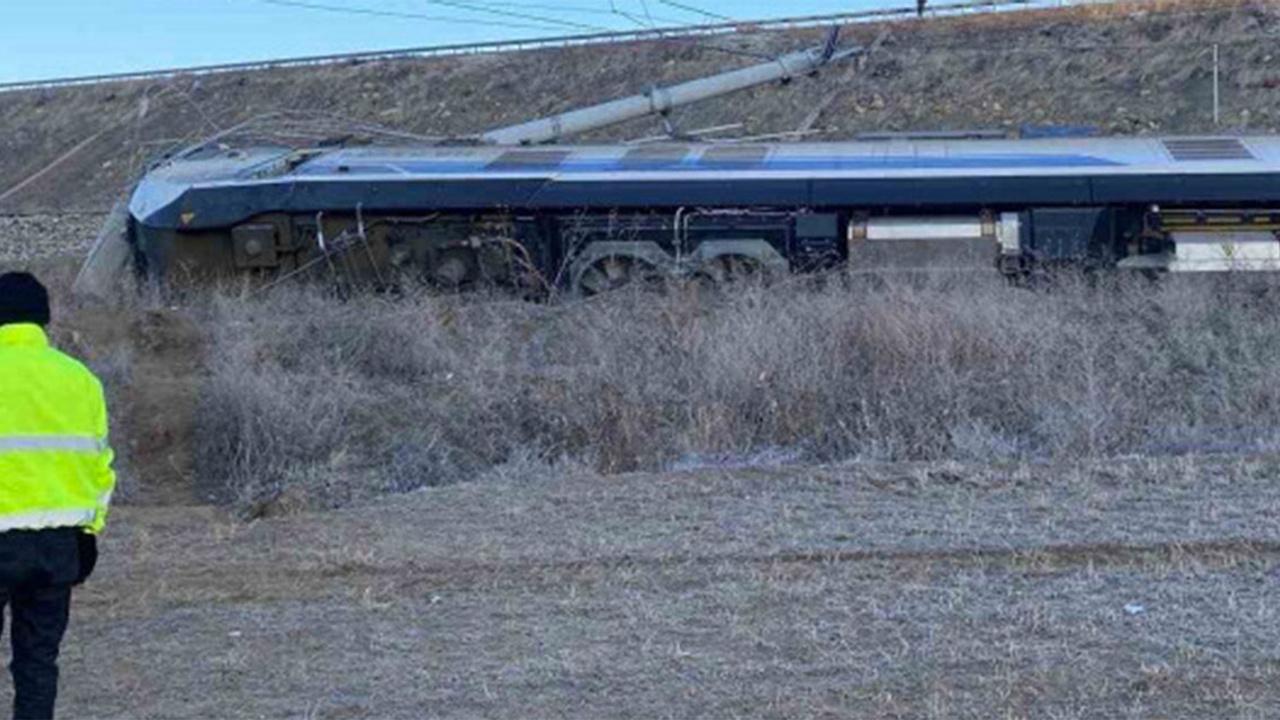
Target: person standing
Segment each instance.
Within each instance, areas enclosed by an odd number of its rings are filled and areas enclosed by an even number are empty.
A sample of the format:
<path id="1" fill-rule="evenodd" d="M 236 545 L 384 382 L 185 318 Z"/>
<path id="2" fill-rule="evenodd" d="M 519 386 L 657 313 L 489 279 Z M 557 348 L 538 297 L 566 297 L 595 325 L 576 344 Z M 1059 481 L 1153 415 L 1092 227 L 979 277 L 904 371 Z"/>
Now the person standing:
<path id="1" fill-rule="evenodd" d="M 51 316 L 47 290 L 29 273 L 0 274 L 0 610 L 9 607 L 14 691 L 13 717 L 22 720 L 52 719 L 57 692 L 59 647 L 68 623 L 72 588 L 89 577 L 97 560 L 96 536 L 105 525 L 115 478 L 111 465 L 114 456 L 107 441 L 107 416 L 102 384 L 83 364 L 51 347 L 45 332 Z"/>

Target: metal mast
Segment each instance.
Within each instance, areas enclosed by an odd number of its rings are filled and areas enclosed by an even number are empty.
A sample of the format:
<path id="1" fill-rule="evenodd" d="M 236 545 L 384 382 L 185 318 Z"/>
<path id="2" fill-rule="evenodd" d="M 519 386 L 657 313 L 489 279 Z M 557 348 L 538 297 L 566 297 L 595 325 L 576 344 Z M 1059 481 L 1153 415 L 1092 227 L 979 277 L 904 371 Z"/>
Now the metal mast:
<path id="1" fill-rule="evenodd" d="M 498 145 L 525 145 L 557 142 L 566 137 L 651 115 L 664 115 L 675 108 L 775 81 L 785 81 L 799 75 L 812 73 L 833 61 L 845 58 L 861 52 L 859 47 L 837 52 L 835 48 L 836 33 L 834 29 L 824 46 L 782 56 L 765 63 L 664 88 L 657 88 L 641 94 L 524 123 L 490 130 L 481 136 L 482 142 Z"/>

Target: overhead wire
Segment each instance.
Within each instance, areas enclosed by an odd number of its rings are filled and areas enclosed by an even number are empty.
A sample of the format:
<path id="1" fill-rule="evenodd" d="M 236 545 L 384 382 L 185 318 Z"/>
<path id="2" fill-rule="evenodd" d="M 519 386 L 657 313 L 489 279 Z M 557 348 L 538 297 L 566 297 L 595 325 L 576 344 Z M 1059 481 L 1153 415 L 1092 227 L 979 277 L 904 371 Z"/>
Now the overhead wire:
<path id="1" fill-rule="evenodd" d="M 334 4 L 312 0 L 259 0 L 267 4 L 313 10 L 393 18 L 472 24 L 521 29 L 544 30 L 556 25 L 588 30 L 609 31 L 613 28 L 504 9 L 513 8 L 559 12 L 593 12 L 621 17 L 645 29 L 657 29 L 655 18 L 676 26 L 690 24 L 670 18 L 653 16 L 647 0 L 641 0 L 643 10 L 648 21 L 618 7 L 616 0 L 609 0 L 609 10 L 581 6 L 539 3 L 496 2 L 488 0 L 420 0 L 427 4 L 512 18 L 541 24 L 537 25 L 501 20 L 440 16 L 409 12 Z M 694 45 L 713 51 L 756 59 L 773 59 L 772 55 L 724 47 L 693 39 Z M 669 0 L 658 0 L 664 4 L 689 12 L 719 19 L 730 18 Z"/>
<path id="2" fill-rule="evenodd" d="M 614 29 L 606 27 L 568 20 L 564 20 L 510 10 L 495 9 L 482 2 L 463 2 L 459 0 L 420 0 L 427 4 L 469 11 L 538 22 L 583 30 L 602 31 L 607 32 Z"/>
<path id="3" fill-rule="evenodd" d="M 656 0 L 661 4 L 695 14 L 727 22 L 733 22 L 734 18 L 720 14 L 704 10 L 697 7 L 673 0 Z"/>
<path id="4" fill-rule="evenodd" d="M 259 0 L 264 3 L 273 5 L 351 14 L 444 22 L 458 24 L 471 24 L 522 29 L 545 30 L 546 26 L 573 27 L 586 30 L 609 31 L 615 29 L 598 25 L 501 9 L 506 8 L 537 10 L 578 14 L 611 15 L 624 18 L 638 25 L 644 24 L 635 14 L 618 8 L 615 0 L 610 0 L 610 10 L 577 4 L 514 2 L 507 0 L 423 0 L 432 4 L 542 23 L 538 25 L 465 17 L 428 15 L 414 12 L 343 5 L 314 0 Z M 1224 11 L 1216 8 L 1208 10 L 1131 10 L 1120 15 L 1125 18 L 1134 20 L 1136 16 L 1173 17 L 1179 16 L 1219 14 Z M 660 4 L 689 13 L 725 22 L 735 22 L 735 18 L 677 0 L 655 0 Z M 675 25 L 690 25 L 696 23 L 650 14 L 648 0 L 642 0 L 646 16 L 652 20 Z"/>
<path id="5" fill-rule="evenodd" d="M 430 21 L 455 24 L 474 25 L 545 31 L 551 29 L 552 26 L 471 18 L 431 15 L 418 13 L 338 5 L 307 0 L 258 0 L 264 4 L 303 9 L 357 15 Z"/>
<path id="6" fill-rule="evenodd" d="M 650 27 L 654 27 L 654 20 L 651 14 L 649 5 L 647 0 L 640 0 L 643 11 L 649 22 Z"/>
<path id="7" fill-rule="evenodd" d="M 609 9 L 554 3 L 533 3 L 487 0 L 422 0 L 430 4 L 528 21 L 520 22 L 480 18 L 437 15 L 336 4 L 314 0 L 259 0 L 265 4 L 351 14 L 544 31 L 558 26 L 589 30 L 610 31 L 612 28 L 564 19 L 502 9 L 513 8 L 569 13 L 588 13 L 617 16 L 642 27 L 657 29 L 654 20 L 684 25 L 691 23 L 651 15 L 648 0 L 641 0 L 649 24 L 633 13 L 619 8 L 616 0 L 611 0 Z M 972 48 L 954 46 L 947 48 L 959 52 L 986 54 L 1054 52 L 1052 48 Z M 679 0 L 655 0 L 663 5 L 718 20 L 733 21 L 730 17 L 703 9 Z M 717 52 L 755 58 L 768 58 L 766 54 L 734 49 L 695 41 L 698 45 Z M 1220 11 L 1164 11 L 1151 14 L 1161 17 L 1175 15 L 1202 15 Z M 1099 43 L 1077 49 L 1098 49 L 1111 43 Z M 936 48 L 936 44 L 916 44 L 915 49 Z M 1197 45 L 1198 41 L 1188 41 L 1186 45 Z M 1116 48 L 1126 47 L 1115 43 Z"/>
<path id="8" fill-rule="evenodd" d="M 913 51 L 969 52 L 987 54 L 1016 53 L 1022 52 L 1039 53 L 1058 53 L 1071 50 L 1081 51 L 1122 49 L 1127 50 L 1156 50 L 1176 46 L 1184 46 L 1205 48 L 1214 44 L 1212 40 L 1196 40 L 1192 41 L 1157 41 L 1141 44 L 1109 42 L 1078 43 L 1074 44 L 1065 43 L 1043 48 L 995 48 L 973 44 L 950 43 L 922 44 L 910 42 L 904 43 L 902 50 Z M 1129 92 L 1129 86 L 1117 87 L 1100 78 L 1096 81 L 1070 84 L 1074 86 L 1089 89 L 1096 92 L 1109 93 Z M 1273 42 L 1278 36 L 1269 34 L 1250 37 L 1238 37 L 1228 41 L 1219 41 L 1224 45 L 1242 45 L 1260 42 Z M 703 46 L 709 49 L 734 53 L 733 49 L 713 46 Z M 429 142 L 435 138 L 419 138 Z M 742 138 L 731 138 L 735 141 L 742 141 Z"/>
<path id="9" fill-rule="evenodd" d="M 569 4 L 531 3 L 487 0 L 483 4 L 495 7 L 507 7 L 534 10 L 542 10 L 575 14 L 617 16 L 625 12 L 616 9 L 614 0 L 610 0 L 611 9 L 583 5 Z M 652 20 L 674 25 L 687 24 L 683 20 L 657 15 L 651 15 Z"/>
<path id="10" fill-rule="evenodd" d="M 495 2 L 491 0 L 422 0 L 425 2 L 455 8 L 534 20 L 540 22 L 568 24 L 574 22 L 545 16 L 502 10 L 497 8 L 510 7 L 547 10 L 558 12 L 574 13 L 592 10 L 581 6 L 573 6 L 537 3 Z M 615 15 L 646 29 L 659 29 L 655 20 L 660 18 L 653 15 L 648 0 L 640 0 L 644 18 L 619 7 L 617 0 L 609 0 L 609 10 L 597 9 L 596 12 Z M 728 53 L 758 58 L 771 59 L 772 56 L 706 45 L 710 49 Z M 727 19 L 725 16 L 707 13 L 691 6 L 677 6 L 687 11 Z M 662 21 L 678 27 L 689 23 L 671 18 L 661 17 Z M 610 30 L 610 28 L 573 23 L 589 29 Z"/>
<path id="11" fill-rule="evenodd" d="M 657 20 L 677 27 L 690 23 L 674 18 L 646 13 L 650 20 L 647 24 L 634 14 L 621 10 L 612 1 L 610 9 L 596 8 L 579 5 L 566 5 L 542 3 L 496 2 L 485 0 L 420 0 L 426 4 L 513 19 L 499 20 L 457 16 L 433 15 L 415 12 L 339 4 L 314 0 L 259 0 L 266 4 L 311 10 L 400 19 L 407 19 L 519 29 L 546 30 L 558 27 L 597 32 L 613 32 L 617 28 L 570 19 L 530 13 L 523 10 L 538 10 L 558 13 L 602 15 L 620 17 L 648 29 L 655 29 Z"/>
<path id="12" fill-rule="evenodd" d="M 643 28 L 652 29 L 652 21 L 648 25 L 638 17 L 631 13 L 620 9 L 617 6 L 616 0 L 609 0 L 609 12 L 614 15 L 622 17 L 630 21 Z"/>
<path id="13" fill-rule="evenodd" d="M 907 42 L 899 49 L 909 53 L 932 52 L 949 52 L 961 55 L 1029 55 L 1052 54 L 1068 51 L 1140 51 L 1174 47 L 1207 48 L 1215 44 L 1226 46 L 1273 42 L 1280 36 L 1266 33 L 1251 37 L 1239 37 L 1215 41 L 1211 39 L 1156 41 L 1149 43 L 1115 42 L 1096 42 L 1069 44 L 1048 44 L 1044 47 L 993 47 L 986 45 L 939 42 Z M 484 18 L 442 16 L 339 5 L 311 0 L 259 0 L 266 4 L 355 14 L 505 27 L 545 31 L 547 26 Z M 594 11 L 598 14 L 615 14 L 623 18 L 625 12 L 618 8 L 615 0 L 610 0 L 610 9 L 551 3 L 500 2 L 493 0 L 469 0 L 465 2 L 437 0 L 437 3 L 470 10 L 484 6 L 496 6 L 564 12 Z M 773 55 L 726 47 L 687 38 L 692 44 L 711 51 L 760 59 L 771 59 Z M 1217 14 L 1221 10 L 1165 11 L 1142 13 L 1142 17 L 1196 16 Z M 723 17 L 674 0 L 656 0 L 662 4 L 716 17 Z M 567 22 L 529 14 L 528 19 L 541 23 Z M 1132 13 L 1125 18 L 1137 19 Z M 650 4 L 643 0 L 646 8 Z"/>
<path id="14" fill-rule="evenodd" d="M 529 3 L 487 0 L 425 0 L 423 1 L 479 12 L 488 12 L 530 19 L 535 18 L 543 22 L 572 25 L 590 29 L 610 31 L 615 28 L 606 28 L 575 21 L 503 10 L 502 8 L 515 8 L 521 10 L 539 10 L 565 14 L 570 16 L 580 14 L 603 15 L 619 17 L 640 27 L 648 29 L 657 29 L 657 20 L 675 26 L 689 24 L 685 21 L 663 16 L 654 16 L 649 8 L 647 0 L 642 0 L 644 19 L 634 13 L 618 7 L 617 0 L 609 0 L 609 9 L 576 5 L 571 5 L 544 3 Z"/>

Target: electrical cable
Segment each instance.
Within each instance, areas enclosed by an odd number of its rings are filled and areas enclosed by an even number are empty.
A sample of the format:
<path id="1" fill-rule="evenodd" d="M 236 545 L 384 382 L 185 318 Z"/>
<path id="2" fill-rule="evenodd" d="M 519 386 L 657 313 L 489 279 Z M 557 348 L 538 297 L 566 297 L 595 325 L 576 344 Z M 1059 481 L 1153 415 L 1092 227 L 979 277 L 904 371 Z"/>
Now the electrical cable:
<path id="1" fill-rule="evenodd" d="M 1005 54 L 1047 54 L 1069 49 L 1098 50 L 1107 48 L 1147 50 L 1162 47 L 1198 47 L 1248 45 L 1259 42 L 1274 42 L 1278 36 L 1267 35 L 1258 37 L 1215 40 L 1211 38 L 1181 41 L 1154 41 L 1150 44 L 1110 43 L 1071 46 L 1061 45 L 1043 48 L 1017 48 L 969 47 L 940 43 L 914 45 L 905 42 L 901 50 L 944 49 L 959 53 L 998 55 Z M 439 16 L 334 4 L 312 0 L 257 0 L 266 4 L 339 13 L 533 30 L 546 32 L 549 28 L 543 25 L 451 16 Z M 1256 16 L 1262 20 L 1277 17 L 1269 3 L 1243 8 L 1239 6 L 1192 10 L 1176 10 L 1165 7 L 1148 10 L 1117 3 L 1118 9 L 1105 22 L 1123 24 L 1189 16 Z M 593 12 L 597 14 L 617 14 L 610 10 L 568 4 L 501 2 L 493 1 L 486 4 L 570 12 Z M 656 0 L 665 6 L 683 8 L 711 17 L 725 17 L 671 0 Z M 1072 5 L 1062 9 L 1070 17 L 1073 8 L 1087 7 L 1091 11 L 1111 8 L 1105 5 Z M 757 57 L 751 53 L 724 48 L 707 46 L 715 51 Z M 46 85 L 35 83 L 31 87 L 56 86 L 66 83 L 60 80 Z M 870 24 L 899 25 L 892 18 Z M 145 73 L 126 74 L 141 79 L 152 76 Z M 1028 13 L 1048 12 L 1040 8 L 1031 8 Z M 1016 13 L 1010 13 L 1007 18 L 1021 20 Z M 959 16 L 960 20 L 967 22 L 971 16 Z M 185 71 L 202 70 L 198 67 L 181 69 Z M 686 23 L 685 27 L 697 27 L 697 23 Z M 976 17 L 987 17 L 991 13 L 983 12 Z M 0 82 L 0 93 L 6 86 Z M 666 28 L 658 28 L 660 35 Z M 670 28 L 674 33 L 681 28 Z"/>
<path id="2" fill-rule="evenodd" d="M 618 8 L 615 0 L 609 0 L 610 8 L 608 12 L 612 15 L 620 16 L 642 28 L 649 29 L 653 29 L 652 23 L 647 24 L 638 17 L 631 13 L 625 11 Z"/>
<path id="3" fill-rule="evenodd" d="M 549 10 L 572 13 L 584 10 L 581 6 L 573 6 L 504 2 L 492 2 L 485 0 L 422 0 L 426 2 L 456 8 L 535 20 L 541 22 L 571 24 L 589 29 L 610 30 L 610 29 L 535 15 L 494 9 L 500 7 L 518 7 Z M 647 21 L 633 13 L 619 8 L 616 0 L 609 0 L 609 10 L 596 9 L 596 13 L 603 13 L 623 18 L 643 28 L 654 30 L 658 29 L 647 0 L 640 0 Z M 678 26 L 688 23 L 668 18 L 662 18 L 663 22 L 671 23 Z"/>
<path id="4" fill-rule="evenodd" d="M 672 0 L 658 0 L 659 3 L 695 14 L 720 20 L 726 22 L 733 22 L 734 18 L 704 10 L 693 6 Z"/>
<path id="5" fill-rule="evenodd" d="M 544 23 L 585 30 L 609 32 L 612 28 L 572 21 L 559 19 L 513 11 L 496 9 L 488 7 L 481 3 L 462 2 L 458 0 L 420 0 L 424 3 L 463 10 Z"/>
<path id="6" fill-rule="evenodd" d="M 644 29 L 652 29 L 652 25 L 647 24 L 638 17 L 631 13 L 618 8 L 615 0 L 609 0 L 610 9 L 607 11 L 612 15 L 619 16 L 627 20 Z"/>
<path id="7" fill-rule="evenodd" d="M 486 0 L 439 0 L 438 4 L 481 12 L 488 12 L 517 17 L 590 29 L 610 31 L 612 29 L 571 21 L 499 10 L 502 8 L 514 8 L 524 10 L 539 10 L 570 14 L 589 14 L 621 17 L 641 27 L 648 29 L 657 29 L 656 20 L 673 26 L 688 25 L 686 21 L 668 17 L 651 15 L 647 0 L 642 0 L 647 23 L 635 14 L 617 7 L 616 0 L 610 0 L 608 9 L 590 7 L 579 5 L 571 5 L 540 3 L 528 3 Z"/>
<path id="8" fill-rule="evenodd" d="M 506 7 L 533 10 L 542 10 L 575 14 L 615 16 L 626 14 L 616 8 L 610 9 L 580 5 L 511 2 L 503 1 L 487 1 L 482 4 L 493 7 Z M 673 25 L 687 24 L 685 21 L 658 15 L 652 15 L 652 20 Z M 610 5 L 614 7 L 615 3 L 611 0 Z"/>
<path id="9" fill-rule="evenodd" d="M 429 15 L 425 14 L 328 4 L 306 0 L 258 0 L 265 4 L 287 7 L 357 15 L 419 20 L 466 25 L 482 25 L 496 27 L 545 31 L 552 28 L 546 25 L 537 25 L 471 18 Z"/>
<path id="10" fill-rule="evenodd" d="M 647 0 L 641 0 L 641 5 L 645 15 L 649 22 L 650 27 L 654 27 L 654 20 L 651 14 L 649 5 Z"/>

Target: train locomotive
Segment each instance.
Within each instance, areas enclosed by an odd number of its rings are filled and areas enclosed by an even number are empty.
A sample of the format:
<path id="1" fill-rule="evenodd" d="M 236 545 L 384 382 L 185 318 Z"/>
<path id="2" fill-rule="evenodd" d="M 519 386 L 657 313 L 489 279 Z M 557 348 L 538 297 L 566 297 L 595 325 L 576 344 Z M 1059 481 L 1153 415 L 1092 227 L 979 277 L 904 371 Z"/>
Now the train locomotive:
<path id="1" fill-rule="evenodd" d="M 1172 272 L 1280 270 L 1280 137 L 1183 137 L 1026 140 L 885 140 L 864 142 L 697 145 L 668 143 L 635 146 L 370 148 L 299 151 L 286 148 L 208 148 L 146 175 L 130 202 L 130 243 L 156 276 L 251 273 L 267 278 L 284 276 L 325 257 L 318 267 L 376 281 L 409 270 L 443 286 L 461 286 L 484 281 L 536 283 L 589 295 L 658 276 L 699 276 L 718 281 L 844 267 L 851 271 L 993 269 L 1011 275 L 1062 265 Z"/>
<path id="2" fill-rule="evenodd" d="M 1056 137 L 1024 139 L 938 134 L 880 136 L 851 142 L 696 142 L 676 136 L 656 142 L 603 145 L 558 145 L 568 135 L 648 115 L 665 116 L 674 106 L 805 73 L 855 53 L 834 51 L 834 32 L 826 45 L 755 66 L 456 141 L 417 145 L 304 147 L 206 142 L 154 166 L 135 188 L 128 209 L 125 240 L 137 267 L 162 280 L 247 275 L 268 283 L 320 272 L 351 282 L 386 284 L 410 275 L 450 289 L 489 282 L 588 295 L 675 276 L 721 283 L 840 268 L 850 272 L 976 271 L 1018 277 L 1061 266 L 1158 273 L 1280 270 L 1280 137 Z"/>

